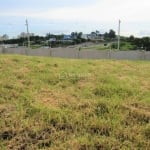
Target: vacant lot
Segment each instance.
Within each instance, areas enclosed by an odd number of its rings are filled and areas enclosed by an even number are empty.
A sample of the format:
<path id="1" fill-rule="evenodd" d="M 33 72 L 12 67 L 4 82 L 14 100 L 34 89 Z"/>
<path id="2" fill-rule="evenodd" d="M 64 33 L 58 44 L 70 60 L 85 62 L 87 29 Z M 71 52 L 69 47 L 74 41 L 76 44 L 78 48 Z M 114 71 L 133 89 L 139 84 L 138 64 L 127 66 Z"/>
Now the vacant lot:
<path id="1" fill-rule="evenodd" d="M 111 149 L 115 150 L 126 149 L 149 149 L 150 145 L 150 62 L 138 61 L 134 62 L 130 61 L 100 60 L 75 60 L 22 56 L 0 55 L 0 149 L 3 150 L 35 150 L 39 149 L 62 150 L 102 150 L 100 149 L 107 150 Z"/>

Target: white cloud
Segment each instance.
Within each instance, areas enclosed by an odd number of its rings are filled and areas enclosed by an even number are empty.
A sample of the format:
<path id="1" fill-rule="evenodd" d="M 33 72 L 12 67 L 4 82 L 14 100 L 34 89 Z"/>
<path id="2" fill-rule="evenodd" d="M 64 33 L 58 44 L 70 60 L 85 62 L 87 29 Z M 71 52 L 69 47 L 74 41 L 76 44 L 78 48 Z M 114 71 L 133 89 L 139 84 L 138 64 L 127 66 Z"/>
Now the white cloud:
<path id="1" fill-rule="evenodd" d="M 44 19 L 51 20 L 68 21 L 72 22 L 70 21 L 76 22 L 74 21 L 82 22 L 105 23 L 116 23 L 118 19 L 121 19 L 123 23 L 125 23 L 126 27 L 121 28 L 125 30 L 122 32 L 131 33 L 131 30 L 132 30 L 133 33 L 138 33 L 142 30 L 149 30 L 147 26 L 147 29 L 142 29 L 142 26 L 141 28 L 136 26 L 135 28 L 130 29 L 130 25 L 128 25 L 132 23 L 135 24 L 141 22 L 145 23 L 149 22 L 149 26 L 150 24 L 150 16 L 149 18 L 150 10 L 150 0 L 128 0 L 124 1 L 118 0 L 97 0 L 97 2 L 93 2 L 93 4 L 89 6 L 90 5 L 87 5 L 79 7 L 71 7 L 55 8 L 43 11 L 42 12 L 37 10 L 32 11 L 27 9 L 21 10 L 17 10 L 14 12 L 1 12 L 0 16 L 14 16 L 31 18 Z"/>
<path id="2" fill-rule="evenodd" d="M 44 12 L 32 11 L 28 11 L 28 9 L 20 10 L 13 12 L 7 13 L 2 11 L 0 15 L 9 16 L 21 16 L 25 17 L 25 16 L 37 18 L 41 18 L 59 20 L 57 19 L 64 20 L 68 20 L 72 21 L 76 20 L 85 21 L 93 21 L 97 22 L 104 21 L 112 21 L 120 18 L 127 21 L 144 21 L 148 19 L 150 19 L 148 15 L 149 13 L 150 15 L 150 1 L 148 0 L 128 0 L 124 1 L 116 0 L 101 0 L 103 1 L 98 1 L 92 5 L 88 5 L 84 7 L 68 7 L 58 8 L 42 11 Z"/>

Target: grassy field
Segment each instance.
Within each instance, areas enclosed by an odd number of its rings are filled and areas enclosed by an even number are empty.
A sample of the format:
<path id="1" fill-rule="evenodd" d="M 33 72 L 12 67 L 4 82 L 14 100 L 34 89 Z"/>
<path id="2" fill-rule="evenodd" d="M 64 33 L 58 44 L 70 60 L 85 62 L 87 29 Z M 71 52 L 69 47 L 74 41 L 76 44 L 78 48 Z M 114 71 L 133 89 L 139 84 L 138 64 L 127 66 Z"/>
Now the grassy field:
<path id="1" fill-rule="evenodd" d="M 84 47 L 81 49 L 88 50 L 90 49 L 91 50 L 110 50 L 111 48 L 110 47 L 110 43 L 106 44 L 102 43 L 101 44 L 89 45 L 91 46 Z"/>
<path id="2" fill-rule="evenodd" d="M 127 61 L 105 60 L 78 60 L 51 58 L 35 57 L 11 55 L 0 55 L 0 150 L 40 150 L 97 150 L 126 150 L 131 149 L 148 150 L 150 146 L 150 62 L 145 61 Z"/>
<path id="3" fill-rule="evenodd" d="M 118 48 L 118 43 L 116 42 L 114 43 L 101 44 L 97 44 L 82 48 L 82 49 L 87 50 L 91 49 L 90 50 L 92 49 L 93 50 L 111 50 L 109 49 L 113 50 L 117 50 Z M 120 45 L 120 50 L 124 51 L 135 50 L 138 48 L 136 46 L 131 44 L 130 42 L 121 42 Z"/>

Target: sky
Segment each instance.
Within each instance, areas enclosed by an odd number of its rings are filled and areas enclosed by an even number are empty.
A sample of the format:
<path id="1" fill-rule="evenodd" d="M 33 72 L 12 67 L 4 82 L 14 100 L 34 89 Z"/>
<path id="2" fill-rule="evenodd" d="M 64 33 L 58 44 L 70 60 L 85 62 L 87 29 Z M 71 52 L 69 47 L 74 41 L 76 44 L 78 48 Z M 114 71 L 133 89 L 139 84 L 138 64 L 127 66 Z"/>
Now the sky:
<path id="1" fill-rule="evenodd" d="M 111 29 L 115 30 L 117 34 L 118 24 L 118 20 L 121 19 L 121 35 L 127 36 L 132 35 L 141 37 L 146 36 L 150 36 L 150 0 L 89 0 L 1 0 L 0 9 L 0 35 L 7 34 L 11 37 L 15 37 L 22 32 L 26 32 L 25 20 L 28 19 L 29 25 L 29 31 L 36 34 L 40 35 L 44 35 L 47 33 L 61 34 L 63 33 L 68 34 L 74 31 L 81 31 L 84 33 L 88 33 L 92 31 L 98 30 L 102 33 Z"/>

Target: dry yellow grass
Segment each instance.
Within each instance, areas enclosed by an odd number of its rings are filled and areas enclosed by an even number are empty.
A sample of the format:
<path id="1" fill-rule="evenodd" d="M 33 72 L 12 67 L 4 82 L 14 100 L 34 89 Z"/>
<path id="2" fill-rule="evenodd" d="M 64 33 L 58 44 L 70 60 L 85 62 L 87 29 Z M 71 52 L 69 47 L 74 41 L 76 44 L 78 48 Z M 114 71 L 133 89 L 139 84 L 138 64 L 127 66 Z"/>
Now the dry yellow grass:
<path id="1" fill-rule="evenodd" d="M 23 150 L 43 149 L 50 150 L 64 150 L 68 149 L 75 150 L 95 150 L 104 149 L 102 150 L 114 149 L 118 150 L 123 149 L 149 149 L 150 145 L 150 80 L 150 62 L 144 61 L 127 61 L 105 60 L 81 60 L 65 59 L 51 58 L 4 55 L 0 55 L 0 129 L 0 149 Z"/>

